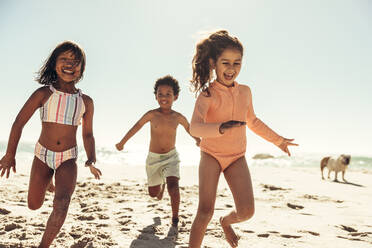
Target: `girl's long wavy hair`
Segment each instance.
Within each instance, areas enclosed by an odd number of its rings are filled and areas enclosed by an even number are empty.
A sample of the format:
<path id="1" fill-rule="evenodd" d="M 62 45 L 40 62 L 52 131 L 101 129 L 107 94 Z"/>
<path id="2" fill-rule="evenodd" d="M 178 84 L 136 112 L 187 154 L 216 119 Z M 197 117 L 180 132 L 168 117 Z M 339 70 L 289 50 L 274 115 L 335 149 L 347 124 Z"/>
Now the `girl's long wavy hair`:
<path id="1" fill-rule="evenodd" d="M 81 64 L 81 71 L 80 76 L 77 80 L 77 82 L 83 78 L 83 74 L 85 69 L 86 59 L 85 54 L 81 47 L 77 44 L 73 42 L 69 41 L 64 41 L 56 47 L 45 62 L 37 73 L 35 80 L 36 81 L 41 84 L 48 85 L 53 84 L 57 79 L 57 74 L 55 68 L 57 59 L 59 55 L 67 51 L 71 52 L 75 55 L 75 59 L 79 60 Z"/>
<path id="2" fill-rule="evenodd" d="M 243 57 L 243 47 L 240 41 L 235 37 L 229 35 L 228 31 L 224 30 L 220 30 L 211 34 L 209 37 L 202 40 L 197 44 L 196 48 L 196 52 L 192 60 L 192 68 L 193 74 L 191 82 L 192 86 L 192 91 L 197 94 L 201 92 L 206 92 L 208 96 L 210 95 L 208 89 L 209 83 L 212 79 L 213 73 L 211 66 L 210 59 L 211 59 L 216 63 L 218 58 L 222 54 L 225 49 L 229 48 L 236 49 L 241 52 Z"/>

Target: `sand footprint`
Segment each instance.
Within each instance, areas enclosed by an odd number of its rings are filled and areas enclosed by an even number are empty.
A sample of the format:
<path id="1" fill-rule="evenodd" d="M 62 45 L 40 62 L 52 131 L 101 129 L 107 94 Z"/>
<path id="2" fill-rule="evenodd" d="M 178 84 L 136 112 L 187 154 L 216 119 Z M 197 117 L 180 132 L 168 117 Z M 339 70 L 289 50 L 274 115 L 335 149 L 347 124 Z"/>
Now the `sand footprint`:
<path id="1" fill-rule="evenodd" d="M 354 237 L 355 236 L 366 237 L 372 234 L 372 232 L 358 232 L 354 233 L 350 233 L 348 234 Z"/>
<path id="2" fill-rule="evenodd" d="M 117 221 L 120 225 L 126 225 L 132 222 L 133 222 L 131 218 L 133 216 L 128 215 L 124 215 L 124 216 L 119 217 Z M 120 220 L 123 219 L 125 220 Z"/>
<path id="3" fill-rule="evenodd" d="M 264 189 L 264 191 L 268 190 L 272 191 L 281 190 L 285 191 L 287 190 L 291 190 L 289 187 L 288 189 L 279 187 L 272 185 L 264 184 L 260 184 L 260 187 L 261 185 Z"/>
<path id="4" fill-rule="evenodd" d="M 92 215 L 81 215 L 83 216 L 78 216 L 77 219 L 79 220 L 88 221 L 95 220 L 95 217 Z"/>
<path id="5" fill-rule="evenodd" d="M 99 213 L 97 215 L 100 220 L 103 220 L 110 219 L 110 217 L 108 215 Z"/>
<path id="6" fill-rule="evenodd" d="M 87 204 L 85 203 L 79 203 L 81 208 L 83 208 L 87 207 Z"/>
<path id="7" fill-rule="evenodd" d="M 92 207 L 88 207 L 81 210 L 81 212 L 86 213 L 101 212 L 104 210 L 100 207 L 98 206 L 90 206 Z"/>
<path id="8" fill-rule="evenodd" d="M 296 238 L 300 238 L 303 236 L 295 235 L 282 234 L 281 236 L 280 234 L 281 237 L 286 238 L 293 238 L 298 239 Z"/>
<path id="9" fill-rule="evenodd" d="M 84 233 L 82 229 L 83 228 L 76 228 L 78 229 L 74 229 L 70 232 L 69 233 L 70 236 L 74 239 L 78 239 L 84 235 Z"/>
<path id="10" fill-rule="evenodd" d="M 27 222 L 27 219 L 22 216 L 19 216 L 15 217 L 15 218 L 14 222 L 19 223 L 23 223 Z"/>
<path id="11" fill-rule="evenodd" d="M 314 236 L 320 236 L 320 234 L 316 232 L 307 230 L 301 230 L 297 232 L 304 233 L 308 233 Z"/>
<path id="12" fill-rule="evenodd" d="M 45 227 L 45 224 L 43 223 L 32 223 L 31 226 L 38 227 Z"/>
<path id="13" fill-rule="evenodd" d="M 126 210 L 131 212 L 134 211 L 133 208 L 125 207 L 127 208 L 123 208 L 123 210 Z"/>
<path id="14" fill-rule="evenodd" d="M 336 227 L 341 228 L 341 229 L 346 231 L 349 232 L 357 232 L 357 229 L 355 229 L 351 227 L 344 225 L 341 224 L 340 226 L 336 226 Z"/>
<path id="15" fill-rule="evenodd" d="M 303 209 L 304 207 L 300 205 L 293 204 L 289 203 L 287 203 L 287 205 L 288 207 L 296 210 Z"/>
<path id="16" fill-rule="evenodd" d="M 9 232 L 16 229 L 22 228 L 22 226 L 16 223 L 13 223 L 5 225 L 4 230 L 7 232 Z"/>
<path id="17" fill-rule="evenodd" d="M 336 236 L 337 238 L 348 239 L 346 240 L 357 241 L 366 241 L 358 238 L 352 238 L 340 236 Z"/>
<path id="18" fill-rule="evenodd" d="M 73 248 L 81 248 L 90 247 L 94 247 L 91 241 L 93 240 L 90 238 L 85 237 L 80 240 L 79 240 L 70 247 Z"/>

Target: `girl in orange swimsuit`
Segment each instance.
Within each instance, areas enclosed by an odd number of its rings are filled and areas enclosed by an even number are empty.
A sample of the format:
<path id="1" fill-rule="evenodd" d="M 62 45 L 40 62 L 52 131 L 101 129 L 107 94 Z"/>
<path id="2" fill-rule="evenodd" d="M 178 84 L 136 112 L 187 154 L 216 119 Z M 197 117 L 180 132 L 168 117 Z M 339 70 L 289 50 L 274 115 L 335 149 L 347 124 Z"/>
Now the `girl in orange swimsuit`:
<path id="1" fill-rule="evenodd" d="M 239 84 L 235 81 L 240 71 L 243 53 L 243 47 L 238 39 L 229 35 L 227 31 L 222 30 L 212 34 L 207 38 L 198 43 L 193 60 L 193 77 L 191 81 L 195 92 L 200 93 L 196 102 L 189 132 L 194 136 L 203 138 L 200 144 L 201 152 L 201 157 L 199 169 L 199 202 L 197 214 L 192 226 L 189 243 L 190 248 L 200 247 L 208 224 L 213 215 L 218 181 L 222 171 L 232 193 L 237 208 L 227 215 L 220 218 L 220 223 L 223 229 L 227 241 L 231 247 L 238 247 L 238 238 L 230 224 L 242 222 L 252 217 L 254 212 L 254 200 L 251 179 L 245 156 L 246 146 L 246 125 L 257 134 L 277 146 L 289 155 L 288 146 L 297 144 L 292 143 L 293 139 L 286 139 L 277 134 L 256 117 L 253 107 L 251 91 L 248 86 Z M 213 71 L 215 71 L 216 79 L 210 83 Z"/>
<path id="2" fill-rule="evenodd" d="M 35 91 L 21 109 L 14 122 L 11 130 L 6 153 L 0 160 L 0 169 L 1 177 L 6 174 L 7 179 L 12 169 L 15 174 L 16 166 L 15 155 L 23 128 L 36 110 L 40 108 L 40 115 L 42 123 L 41 134 L 35 148 L 35 155 L 31 169 L 28 194 L 28 207 L 33 210 L 40 208 L 44 201 L 46 190 L 51 185 L 53 174 L 55 177 L 55 194 L 53 204 L 53 210 L 49 218 L 39 247 L 49 247 L 61 228 L 65 220 L 72 195 L 76 186 L 77 169 L 76 160 L 77 156 L 76 133 L 81 120 L 83 120 L 82 130 L 84 145 L 88 159 L 85 164 L 98 180 L 101 175 L 101 171 L 93 166 L 96 160 L 95 149 L 95 143 L 93 133 L 93 100 L 75 87 L 76 83 L 82 78 L 85 66 L 85 55 L 83 51 L 77 44 L 67 41 L 58 45 L 51 54 L 39 72 L 37 82 L 44 85 Z"/>

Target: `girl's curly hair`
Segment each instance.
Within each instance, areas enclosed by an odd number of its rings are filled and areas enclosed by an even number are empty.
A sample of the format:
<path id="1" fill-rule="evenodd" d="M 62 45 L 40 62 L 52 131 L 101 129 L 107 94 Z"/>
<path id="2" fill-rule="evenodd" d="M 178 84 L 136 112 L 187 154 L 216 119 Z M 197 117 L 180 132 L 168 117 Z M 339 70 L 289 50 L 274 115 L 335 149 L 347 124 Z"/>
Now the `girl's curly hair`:
<path id="1" fill-rule="evenodd" d="M 235 37 L 229 35 L 228 31 L 224 30 L 220 30 L 211 34 L 209 37 L 202 40 L 197 44 L 196 48 L 196 52 L 192 60 L 192 68 L 193 74 L 191 82 L 192 86 L 192 91 L 196 93 L 201 92 L 205 92 L 209 95 L 208 87 L 213 75 L 211 67 L 210 60 L 211 59 L 215 62 L 225 49 L 230 48 L 237 49 L 243 56 L 243 47 L 240 41 Z"/>

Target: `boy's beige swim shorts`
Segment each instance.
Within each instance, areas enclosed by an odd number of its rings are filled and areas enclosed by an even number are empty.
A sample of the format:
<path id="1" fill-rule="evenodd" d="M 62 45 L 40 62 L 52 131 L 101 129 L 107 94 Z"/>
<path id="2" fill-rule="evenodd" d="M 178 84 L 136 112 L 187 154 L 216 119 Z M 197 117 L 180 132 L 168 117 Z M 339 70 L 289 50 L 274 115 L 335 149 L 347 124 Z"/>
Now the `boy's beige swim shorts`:
<path id="1" fill-rule="evenodd" d="M 146 169 L 148 180 L 148 186 L 154 186 L 159 185 L 165 183 L 167 177 L 173 176 L 179 178 L 180 178 L 179 167 L 180 160 L 179 159 L 178 153 L 175 148 L 167 153 L 163 154 L 154 153 L 150 152 L 149 153 L 146 160 Z"/>

